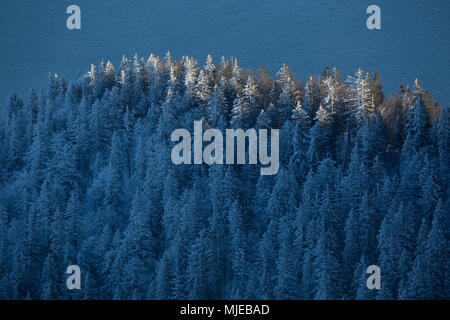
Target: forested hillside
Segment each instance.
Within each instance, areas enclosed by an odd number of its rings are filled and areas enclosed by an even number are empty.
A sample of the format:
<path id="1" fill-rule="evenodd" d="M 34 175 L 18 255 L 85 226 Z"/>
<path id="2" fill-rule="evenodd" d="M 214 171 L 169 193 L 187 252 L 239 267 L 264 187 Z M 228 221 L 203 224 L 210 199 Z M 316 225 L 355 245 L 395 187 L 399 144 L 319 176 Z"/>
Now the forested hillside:
<path id="1" fill-rule="evenodd" d="M 41 92 L 33 91 L 24 100 L 11 93 L 0 130 L 0 299 L 400 299 L 450 299 L 450 236 L 449 232 L 450 124 L 448 107 L 435 104 L 431 93 L 423 89 L 417 79 L 412 87 L 401 85 L 397 95 L 383 97 L 381 76 L 361 70 L 347 77 L 330 67 L 302 83 L 285 64 L 272 79 L 264 68 L 254 71 L 241 68 L 236 59 L 223 59 L 217 64 L 209 55 L 204 65 L 189 57 L 174 59 L 169 54 L 165 57 L 123 59 L 117 69 L 109 62 L 101 62 L 80 79 L 68 83 L 56 74 L 50 74 L 46 89 Z M 280 128 L 280 170 L 275 176 L 260 176 L 259 165 L 174 165 L 171 160 L 171 132 L 179 127 L 192 131 L 194 120 L 203 120 L 203 128 Z M 67 290 L 65 269 L 71 264 L 81 266 L 82 290 Z M 367 290 L 367 267 L 374 264 L 381 267 L 381 290 Z"/>

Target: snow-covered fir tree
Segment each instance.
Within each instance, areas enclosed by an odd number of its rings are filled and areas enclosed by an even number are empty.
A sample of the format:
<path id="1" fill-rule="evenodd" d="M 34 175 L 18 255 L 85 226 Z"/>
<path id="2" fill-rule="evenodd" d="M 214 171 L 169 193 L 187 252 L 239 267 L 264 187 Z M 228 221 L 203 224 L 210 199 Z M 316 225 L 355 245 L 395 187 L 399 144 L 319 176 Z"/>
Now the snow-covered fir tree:
<path id="1" fill-rule="evenodd" d="M 325 68 L 323 75 L 311 75 L 303 85 L 285 63 L 272 79 L 264 66 L 256 72 L 242 68 L 236 58 L 215 60 L 209 55 L 202 64 L 192 57 L 175 58 L 169 53 L 164 57 L 123 57 L 119 66 L 103 60 L 78 79 L 68 82 L 56 74 L 50 74 L 43 91 L 32 90 L 24 100 L 12 93 L 4 106 L 0 131 L 0 299 L 366 299 L 450 299 L 449 210 L 449 107 L 435 104 L 431 95 L 418 82 L 389 97 L 384 97 L 380 73 L 371 75 L 360 70 L 344 82 L 337 69 Z M 280 170 L 276 176 L 259 176 L 259 165 L 174 165 L 170 158 L 172 131 L 177 128 L 192 129 L 194 120 L 202 120 L 203 128 L 280 129 Z M 82 290 L 74 294 L 65 288 L 64 270 L 70 263 L 82 267 Z M 366 289 L 367 267 L 372 264 L 381 266 L 382 282 L 380 291 Z"/>

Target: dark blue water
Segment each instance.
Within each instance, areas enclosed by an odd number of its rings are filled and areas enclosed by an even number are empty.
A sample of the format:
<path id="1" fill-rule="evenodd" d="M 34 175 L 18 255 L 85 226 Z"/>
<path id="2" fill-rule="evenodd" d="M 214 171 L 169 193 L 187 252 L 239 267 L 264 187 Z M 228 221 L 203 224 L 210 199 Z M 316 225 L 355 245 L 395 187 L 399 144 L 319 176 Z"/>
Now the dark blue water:
<path id="1" fill-rule="evenodd" d="M 174 56 L 191 55 L 203 61 L 209 52 L 218 60 L 223 56 L 236 56 L 243 67 L 256 68 L 263 63 L 273 74 L 286 61 L 301 80 L 306 79 L 308 75 L 320 73 L 325 65 L 337 66 L 343 74 L 353 73 L 360 66 L 370 72 L 380 70 L 387 94 L 397 91 L 399 83 L 413 84 L 416 77 L 420 79 L 422 86 L 430 91 L 443 103 L 450 103 L 449 77 L 450 67 L 450 0 L 344 0 L 279 0 L 275 1 L 241 0 L 192 0 L 188 1 L 158 0 L 115 0 L 101 1 L 83 0 L 59 1 L 47 0 L 33 1 L 16 0 L 0 3 L 0 107 L 5 102 L 8 92 L 14 90 L 25 96 L 31 87 L 43 88 L 49 72 L 57 72 L 70 80 L 87 71 L 91 63 L 97 64 L 101 58 L 109 59 L 117 66 L 122 54 L 147 56 L 151 53 L 163 56 L 169 49 Z M 66 7 L 74 3 L 81 7 L 82 30 L 69 31 L 66 27 Z M 380 5 L 382 14 L 382 30 L 367 30 L 366 25 L 366 7 L 372 4 Z"/>

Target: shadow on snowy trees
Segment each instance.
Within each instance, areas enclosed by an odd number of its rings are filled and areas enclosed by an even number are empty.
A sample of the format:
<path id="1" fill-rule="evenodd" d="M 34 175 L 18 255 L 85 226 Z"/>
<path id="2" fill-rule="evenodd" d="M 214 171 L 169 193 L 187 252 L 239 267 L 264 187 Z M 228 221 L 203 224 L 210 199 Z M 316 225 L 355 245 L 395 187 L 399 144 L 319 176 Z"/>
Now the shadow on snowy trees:
<path id="1" fill-rule="evenodd" d="M 368 74 L 362 70 L 344 79 L 336 69 L 326 68 L 321 76 L 312 76 L 303 85 L 284 64 L 272 80 L 264 66 L 256 72 L 241 69 L 236 59 L 223 59 L 216 65 L 209 55 L 204 66 L 188 56 L 175 60 L 169 54 L 163 59 L 152 55 L 146 60 L 136 56 L 131 61 L 124 56 L 117 72 L 110 62 L 94 65 L 84 77 L 68 83 L 57 75 L 50 75 L 46 90 L 39 93 L 32 91 L 25 103 L 13 93 L 8 100 L 0 131 L 0 299 L 401 299 L 450 299 L 449 226 L 449 109 L 434 102 L 430 93 L 423 90 L 417 80 L 412 88 L 401 86 L 399 93 L 384 99 L 380 74 Z M 175 128 L 192 128 L 193 121 L 202 119 L 206 128 L 280 128 L 280 170 L 276 176 L 259 176 L 259 165 L 172 165 L 170 134 Z M 71 291 L 66 288 L 66 267 L 72 263 L 81 267 L 82 289 Z M 373 264 L 381 267 L 381 290 L 366 289 L 366 267 Z"/>

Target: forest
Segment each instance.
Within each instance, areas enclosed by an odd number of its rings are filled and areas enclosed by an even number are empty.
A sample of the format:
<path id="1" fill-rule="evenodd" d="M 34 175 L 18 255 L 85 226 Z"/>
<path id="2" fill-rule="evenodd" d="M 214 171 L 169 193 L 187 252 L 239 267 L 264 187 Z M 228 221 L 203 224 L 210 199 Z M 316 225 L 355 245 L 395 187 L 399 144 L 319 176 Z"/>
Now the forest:
<path id="1" fill-rule="evenodd" d="M 449 230 L 450 158 L 450 111 L 448 105 L 440 104 L 417 81 L 412 85 L 400 85 L 397 93 L 384 97 L 381 74 L 357 70 L 354 75 L 342 76 L 337 68 L 327 68 L 302 82 L 285 63 L 272 78 L 263 66 L 256 70 L 243 69 L 235 58 L 222 58 L 218 63 L 209 55 L 203 64 L 191 57 L 173 58 L 169 52 L 165 57 L 123 57 L 117 71 L 111 62 L 102 61 L 79 79 L 67 81 L 57 74 L 50 74 L 41 91 L 32 90 L 24 100 L 12 93 L 4 106 L 0 129 L 0 299 L 383 299 L 450 299 L 450 234 Z M 171 133 L 178 128 L 193 129 L 194 121 L 202 121 L 203 128 L 218 128 L 224 133 L 227 128 L 279 129 L 279 171 L 274 175 L 260 175 L 261 164 L 174 164 L 171 160 Z M 81 290 L 68 290 L 66 267 L 77 264 L 81 270 Z M 381 289 L 368 290 L 366 268 L 375 264 L 381 269 Z"/>

